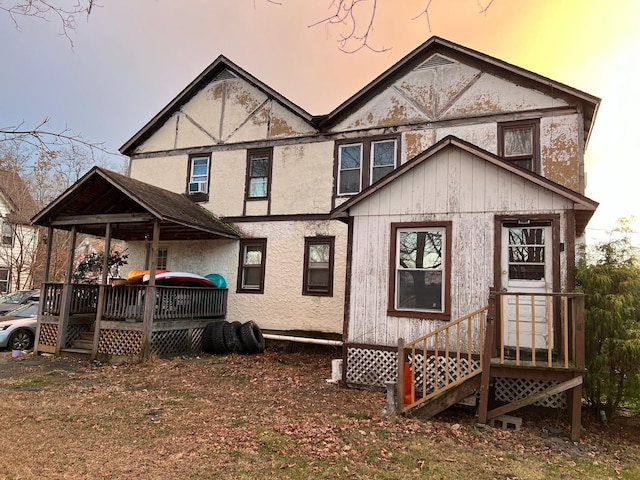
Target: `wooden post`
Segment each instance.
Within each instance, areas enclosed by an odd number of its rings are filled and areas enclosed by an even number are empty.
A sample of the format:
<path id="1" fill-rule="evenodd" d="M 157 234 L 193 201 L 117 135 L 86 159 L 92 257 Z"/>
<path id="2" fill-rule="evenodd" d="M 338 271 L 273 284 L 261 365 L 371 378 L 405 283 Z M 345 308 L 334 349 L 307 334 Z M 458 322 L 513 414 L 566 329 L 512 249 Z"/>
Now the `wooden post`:
<path id="1" fill-rule="evenodd" d="M 157 267 L 157 257 L 160 231 L 158 219 L 153 223 L 153 233 L 152 244 L 150 253 L 149 278 L 149 282 L 146 288 L 145 297 L 143 319 L 143 350 L 142 355 L 144 360 L 148 359 L 151 354 L 152 344 L 153 324 L 156 301 L 156 294 L 155 279 Z"/>
<path id="2" fill-rule="evenodd" d="M 397 362 L 398 362 L 398 375 L 396 395 L 397 401 L 396 400 L 398 414 L 403 412 L 404 406 L 404 369 L 405 359 L 404 342 L 403 338 L 399 338 L 398 341 Z"/>
<path id="3" fill-rule="evenodd" d="M 576 375 L 582 376 L 585 365 L 584 319 L 584 296 L 574 297 L 574 308 L 572 309 L 574 317 L 574 340 L 575 344 L 574 355 L 575 367 L 578 369 Z M 567 396 L 568 408 L 571 419 L 571 437 L 572 441 L 579 441 L 581 432 L 582 385 L 582 381 L 581 383 L 567 392 Z"/>
<path id="4" fill-rule="evenodd" d="M 34 355 L 38 355 L 38 347 L 42 321 L 42 317 L 44 309 L 45 298 L 47 291 L 45 286 L 49 278 L 53 238 L 53 226 L 48 226 L 47 235 L 44 240 L 46 245 L 44 271 L 42 284 L 40 290 L 40 294 L 37 318 L 38 319 L 34 341 Z"/>
<path id="5" fill-rule="evenodd" d="M 108 259 L 110 254 L 110 250 L 112 230 L 111 224 L 107 222 L 105 233 L 105 238 L 104 257 L 101 281 L 99 288 L 96 316 L 94 327 L 93 345 L 92 348 L 91 359 L 95 360 L 97 356 L 100 336 L 100 323 L 103 315 L 106 295 L 107 283 L 109 271 Z"/>
<path id="6" fill-rule="evenodd" d="M 60 351 L 66 343 L 66 331 L 68 327 L 73 289 L 72 278 L 76 244 L 77 237 L 76 226 L 74 225 L 71 230 L 71 236 L 68 254 L 69 258 L 66 272 L 65 281 L 63 285 L 62 295 L 58 323 L 58 333 L 55 352 L 56 357 L 60 355 Z"/>
<path id="7" fill-rule="evenodd" d="M 483 424 L 487 422 L 487 417 L 489 400 L 490 374 L 491 359 L 493 355 L 495 336 L 496 299 L 496 294 L 490 293 L 489 298 L 489 306 L 487 316 L 487 326 L 485 331 L 484 346 L 482 358 L 482 367 L 480 391 L 480 398 L 478 412 L 478 421 Z"/>

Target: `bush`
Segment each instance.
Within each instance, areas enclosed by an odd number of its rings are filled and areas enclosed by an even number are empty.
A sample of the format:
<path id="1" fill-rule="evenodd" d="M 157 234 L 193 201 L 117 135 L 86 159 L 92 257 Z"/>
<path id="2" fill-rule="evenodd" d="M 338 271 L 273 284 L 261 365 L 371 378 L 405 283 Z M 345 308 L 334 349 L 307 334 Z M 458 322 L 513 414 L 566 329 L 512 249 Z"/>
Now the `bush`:
<path id="1" fill-rule="evenodd" d="M 576 265 L 576 279 L 579 289 L 585 293 L 585 329 L 586 371 L 584 379 L 584 396 L 587 402 L 597 413 L 604 412 L 608 418 L 613 416 L 622 404 L 636 404 L 640 399 L 640 269 L 636 252 L 626 237 L 601 243 L 589 250 L 583 249 Z"/>

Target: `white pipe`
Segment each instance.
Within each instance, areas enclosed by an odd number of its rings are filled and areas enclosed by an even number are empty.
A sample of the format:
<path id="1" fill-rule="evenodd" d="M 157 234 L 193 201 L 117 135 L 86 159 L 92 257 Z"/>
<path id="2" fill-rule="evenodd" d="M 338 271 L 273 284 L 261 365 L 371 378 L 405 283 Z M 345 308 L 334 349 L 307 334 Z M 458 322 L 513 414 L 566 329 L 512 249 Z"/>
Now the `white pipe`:
<path id="1" fill-rule="evenodd" d="M 336 340 L 321 339 L 304 337 L 289 336 L 272 334 L 263 334 L 264 339 L 275 340 L 290 341 L 304 343 L 318 344 L 323 345 L 342 346 L 344 342 Z"/>

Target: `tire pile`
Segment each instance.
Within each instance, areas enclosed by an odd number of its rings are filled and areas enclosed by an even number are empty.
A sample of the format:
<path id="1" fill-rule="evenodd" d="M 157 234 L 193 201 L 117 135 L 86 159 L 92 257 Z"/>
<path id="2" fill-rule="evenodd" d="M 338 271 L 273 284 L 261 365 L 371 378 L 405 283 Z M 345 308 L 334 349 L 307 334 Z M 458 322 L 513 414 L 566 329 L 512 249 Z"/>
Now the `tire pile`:
<path id="1" fill-rule="evenodd" d="M 265 348 L 265 341 L 261 331 L 257 324 L 252 321 L 243 323 L 236 321 L 232 322 L 221 321 L 208 324 L 205 328 L 203 336 L 203 352 L 213 354 L 241 353 L 244 354 L 255 354 L 264 352 Z"/>

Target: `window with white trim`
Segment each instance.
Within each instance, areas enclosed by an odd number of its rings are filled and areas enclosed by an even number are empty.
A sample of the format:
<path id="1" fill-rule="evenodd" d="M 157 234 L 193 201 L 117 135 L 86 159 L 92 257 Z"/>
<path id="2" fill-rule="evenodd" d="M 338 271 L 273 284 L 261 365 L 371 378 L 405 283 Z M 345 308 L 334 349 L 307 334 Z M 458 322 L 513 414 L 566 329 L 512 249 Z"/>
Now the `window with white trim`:
<path id="1" fill-rule="evenodd" d="M 5 293 L 9 291 L 10 272 L 8 268 L 0 268 L 0 293 Z"/>
<path id="2" fill-rule="evenodd" d="M 398 138 L 380 138 L 360 141 L 347 141 L 337 144 L 337 180 L 336 195 L 351 195 L 359 193 L 363 189 L 376 182 L 396 168 L 398 161 Z"/>
<path id="3" fill-rule="evenodd" d="M 189 167 L 189 174 L 187 190 L 189 195 L 207 195 L 209 188 L 210 156 L 195 156 L 190 158 Z"/>
<path id="4" fill-rule="evenodd" d="M 430 317 L 443 319 L 449 314 L 450 302 L 448 285 L 450 281 L 450 222 L 440 223 L 420 223 L 392 224 L 392 251 L 393 279 L 390 286 L 390 297 L 389 314 L 399 316 Z"/>
<path id="5" fill-rule="evenodd" d="M 2 239 L 1 241 L 2 245 L 9 246 L 13 246 L 14 234 L 13 228 L 10 223 L 4 222 L 2 224 Z"/>

